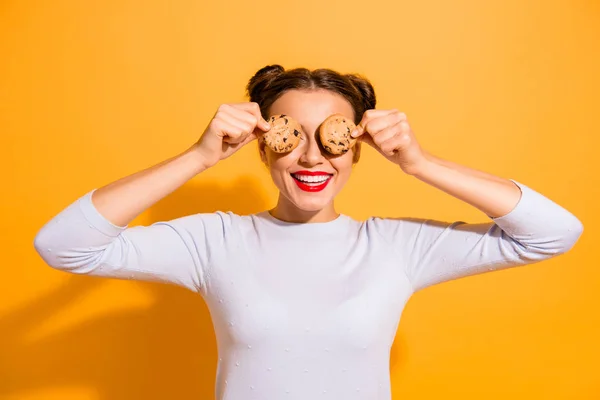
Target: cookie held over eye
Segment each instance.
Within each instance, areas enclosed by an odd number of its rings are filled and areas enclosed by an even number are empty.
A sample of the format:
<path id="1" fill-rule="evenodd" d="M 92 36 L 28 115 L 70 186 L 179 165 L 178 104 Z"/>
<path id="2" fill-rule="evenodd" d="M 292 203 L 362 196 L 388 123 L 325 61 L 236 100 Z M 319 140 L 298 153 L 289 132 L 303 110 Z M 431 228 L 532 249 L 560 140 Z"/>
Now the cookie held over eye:
<path id="1" fill-rule="evenodd" d="M 271 125 L 271 129 L 265 133 L 263 135 L 262 139 L 270 149 L 277 153 L 285 153 L 290 152 L 297 147 L 301 140 L 302 130 L 299 123 L 287 115 L 282 114 L 280 115 L 275 115 L 270 117 L 267 122 Z"/>
<path id="2" fill-rule="evenodd" d="M 354 122 L 341 114 L 333 114 L 326 119 L 321 125 L 319 129 L 319 138 L 325 150 L 334 155 L 340 155 L 349 151 L 356 143 L 357 139 L 350 136 L 355 127 Z"/>

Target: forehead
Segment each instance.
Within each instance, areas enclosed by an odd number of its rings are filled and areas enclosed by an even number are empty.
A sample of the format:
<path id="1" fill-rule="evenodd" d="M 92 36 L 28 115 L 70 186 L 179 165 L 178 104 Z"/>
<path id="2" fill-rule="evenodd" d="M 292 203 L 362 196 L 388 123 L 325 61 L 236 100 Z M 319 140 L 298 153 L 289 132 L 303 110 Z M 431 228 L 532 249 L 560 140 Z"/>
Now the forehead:
<path id="1" fill-rule="evenodd" d="M 333 114 L 338 113 L 344 115 L 350 119 L 354 119 L 354 112 L 352 107 L 348 101 L 342 96 L 336 93 L 326 90 L 321 89 L 317 90 L 290 90 L 285 93 L 274 102 L 270 108 L 269 115 L 284 114 L 289 115 L 305 127 L 317 128 L 326 118 Z"/>

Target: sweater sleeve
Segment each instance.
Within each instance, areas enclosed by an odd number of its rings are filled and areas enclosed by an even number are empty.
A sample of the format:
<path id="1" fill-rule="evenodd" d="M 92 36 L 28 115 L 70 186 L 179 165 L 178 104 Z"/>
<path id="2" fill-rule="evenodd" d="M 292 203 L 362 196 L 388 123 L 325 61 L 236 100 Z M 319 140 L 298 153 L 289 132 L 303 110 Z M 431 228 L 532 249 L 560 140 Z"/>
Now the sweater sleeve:
<path id="1" fill-rule="evenodd" d="M 49 266 L 66 272 L 111 278 L 140 280 L 175 284 L 189 289 L 195 292 L 203 292 L 205 288 L 205 275 L 214 252 L 223 247 L 225 226 L 229 214 L 219 213 L 196 214 L 164 222 L 158 222 L 148 226 L 120 227 L 113 224 L 100 214 L 93 204 L 91 199 L 94 189 L 67 207 L 43 226 L 34 239 L 34 246 L 37 252 Z"/>
<path id="2" fill-rule="evenodd" d="M 543 261 L 564 253 L 573 247 L 583 232 L 583 225 L 573 214 L 539 193 L 519 182 L 512 180 L 521 189 L 521 198 L 513 210 L 504 216 L 493 218 L 487 223 L 444 222 L 425 219 L 408 218 L 379 220 L 377 230 L 388 239 L 402 261 L 402 266 L 415 291 L 438 283 L 481 273 Z"/>

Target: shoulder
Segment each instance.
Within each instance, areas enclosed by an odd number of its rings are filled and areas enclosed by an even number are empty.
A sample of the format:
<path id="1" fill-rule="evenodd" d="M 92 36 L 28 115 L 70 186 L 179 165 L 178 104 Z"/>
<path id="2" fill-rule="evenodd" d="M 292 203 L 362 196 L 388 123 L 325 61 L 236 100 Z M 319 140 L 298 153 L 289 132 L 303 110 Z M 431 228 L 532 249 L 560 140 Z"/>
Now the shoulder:
<path id="1" fill-rule="evenodd" d="M 426 225 L 429 220 L 428 219 L 413 217 L 390 217 L 372 216 L 362 221 L 363 229 L 371 235 L 376 235 L 385 240 L 392 241 Z"/>
<path id="2" fill-rule="evenodd" d="M 254 215 L 242 215 L 229 211 L 216 211 L 212 212 L 200 213 L 191 214 L 166 221 L 158 221 L 152 225 L 167 225 L 177 230 L 185 230 L 193 236 L 200 234 L 208 235 L 212 238 L 222 237 L 245 231 L 252 226 Z"/>
<path id="3" fill-rule="evenodd" d="M 427 221 L 428 220 L 420 218 L 412 217 L 389 217 L 375 216 L 371 216 L 362 221 L 363 224 L 372 228 L 383 229 L 396 228 L 407 224 L 420 223 Z"/>

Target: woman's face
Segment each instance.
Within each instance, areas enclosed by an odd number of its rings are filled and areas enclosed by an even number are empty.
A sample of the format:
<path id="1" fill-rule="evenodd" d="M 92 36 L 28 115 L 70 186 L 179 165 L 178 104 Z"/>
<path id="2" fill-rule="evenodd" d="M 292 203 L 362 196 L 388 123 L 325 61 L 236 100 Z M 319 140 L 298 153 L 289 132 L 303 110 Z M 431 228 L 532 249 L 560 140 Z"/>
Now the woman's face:
<path id="1" fill-rule="evenodd" d="M 302 126 L 303 134 L 299 145 L 291 152 L 282 154 L 274 152 L 262 144 L 260 148 L 262 161 L 269 167 L 273 181 L 280 191 L 280 202 L 285 201 L 288 205 L 307 212 L 316 212 L 326 209 L 333 211 L 333 200 L 348 180 L 351 172 L 354 152 L 359 150 L 358 148 L 339 156 L 333 156 L 321 147 L 318 137 L 319 127 L 326 118 L 333 114 L 339 113 L 354 121 L 354 112 L 351 104 L 340 95 L 326 90 L 289 90 L 273 103 L 269 111 L 270 115 L 283 114 L 291 116 Z"/>

